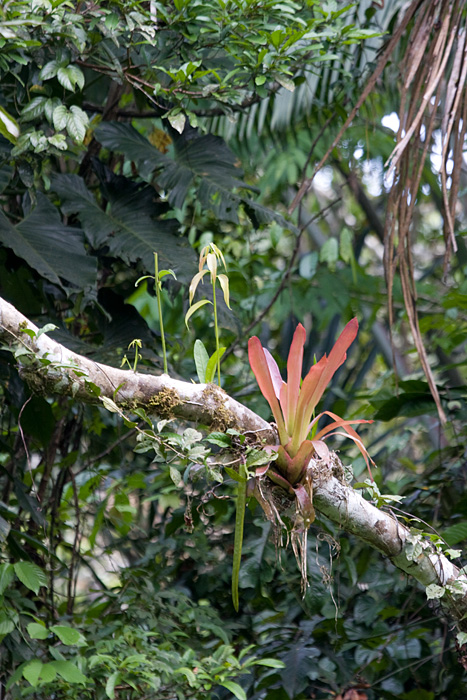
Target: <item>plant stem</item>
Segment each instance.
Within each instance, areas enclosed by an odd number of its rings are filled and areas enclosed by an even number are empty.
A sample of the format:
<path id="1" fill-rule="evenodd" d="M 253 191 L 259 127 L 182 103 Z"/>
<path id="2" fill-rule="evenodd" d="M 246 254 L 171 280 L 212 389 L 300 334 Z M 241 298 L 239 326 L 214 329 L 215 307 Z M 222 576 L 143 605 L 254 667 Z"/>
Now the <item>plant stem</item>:
<path id="1" fill-rule="evenodd" d="M 160 329 L 162 343 L 163 359 L 164 373 L 168 374 L 167 360 L 165 338 L 162 313 L 161 296 L 161 285 L 159 280 L 158 259 L 158 254 L 154 252 L 155 266 L 155 282 L 157 303 L 158 309 Z"/>
<path id="2" fill-rule="evenodd" d="M 221 386 L 220 364 L 219 347 L 219 336 L 217 314 L 216 292 L 215 285 L 215 279 L 212 275 L 213 300 L 214 314 L 215 337 L 216 343 L 217 365 L 218 385 Z"/>

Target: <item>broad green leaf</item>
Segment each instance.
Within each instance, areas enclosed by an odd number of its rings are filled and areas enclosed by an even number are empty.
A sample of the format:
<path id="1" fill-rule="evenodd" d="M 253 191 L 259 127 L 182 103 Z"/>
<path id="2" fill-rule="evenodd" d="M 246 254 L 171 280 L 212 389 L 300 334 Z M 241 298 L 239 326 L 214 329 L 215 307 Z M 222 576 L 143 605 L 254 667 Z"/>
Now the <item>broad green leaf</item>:
<path id="1" fill-rule="evenodd" d="M 84 140 L 89 122 L 89 120 L 86 113 L 77 106 L 72 105 L 67 116 L 66 127 L 67 132 L 76 143 L 82 143 Z"/>
<path id="2" fill-rule="evenodd" d="M 43 640 L 47 638 L 49 634 L 48 630 L 44 624 L 32 622 L 27 625 L 27 629 L 29 636 L 33 639 L 38 639 Z"/>
<path id="3" fill-rule="evenodd" d="M 180 112 L 180 113 L 173 115 L 169 114 L 168 119 L 172 127 L 178 132 L 182 135 L 186 121 L 186 115 Z"/>
<path id="4" fill-rule="evenodd" d="M 58 61 L 52 60 L 45 64 L 39 73 L 39 80 L 46 80 L 56 77 L 59 67 Z"/>
<path id="5" fill-rule="evenodd" d="M 467 539 L 467 521 L 461 521 L 463 522 L 458 522 L 441 531 L 441 535 L 450 547 L 451 546 L 455 545 L 464 540 Z"/>
<path id="6" fill-rule="evenodd" d="M 39 659 L 32 659 L 23 669 L 22 674 L 25 679 L 34 687 L 36 687 L 38 682 L 40 673 L 43 665 Z"/>
<path id="7" fill-rule="evenodd" d="M 53 665 L 53 661 L 48 663 L 43 663 L 40 673 L 40 680 L 46 683 L 50 683 L 54 681 L 57 675 L 56 670 Z"/>
<path id="8" fill-rule="evenodd" d="M 63 644 L 68 645 L 85 646 L 86 642 L 85 638 L 79 630 L 67 626 L 61 625 L 54 625 L 50 627 L 50 631 L 54 633 L 60 640 Z"/>
<path id="9" fill-rule="evenodd" d="M 339 253 L 338 248 L 338 242 L 336 238 L 330 237 L 324 244 L 321 248 L 319 257 L 321 262 L 325 262 L 331 270 L 334 270 L 336 262 L 337 262 Z"/>
<path id="10" fill-rule="evenodd" d="M 64 660 L 57 660 L 50 662 L 50 666 L 52 666 L 61 677 L 66 681 L 70 683 L 79 683 L 86 684 L 87 680 L 83 673 L 79 670 L 75 664 L 70 661 Z"/>
<path id="11" fill-rule="evenodd" d="M 210 443 L 217 445 L 223 448 L 230 448 L 232 445 L 232 441 L 230 436 L 224 433 L 220 432 L 213 432 L 206 436 L 205 440 Z"/>
<path id="12" fill-rule="evenodd" d="M 129 124 L 106 122 L 98 126 L 95 133 L 100 143 L 111 150 L 124 154 L 129 160 L 137 162 L 141 173 L 147 177 L 155 171 L 159 171 L 158 184 L 168 191 L 169 204 L 177 208 L 182 208 L 192 185 L 196 184 L 196 197 L 203 207 L 212 210 L 219 219 L 238 222 L 238 208 L 242 204 L 261 222 L 277 221 L 291 230 L 298 231 L 295 226 L 285 220 L 283 216 L 245 196 L 236 193 L 236 189 L 252 189 L 241 180 L 243 174 L 239 167 L 237 157 L 219 136 L 210 135 L 187 139 L 182 136 L 174 140 L 175 154 L 174 159 L 162 153 Z"/>
<path id="13" fill-rule="evenodd" d="M 194 346 L 194 357 L 197 374 L 200 383 L 205 383 L 206 372 L 206 368 L 209 360 L 209 356 L 203 343 L 200 339 L 196 339 Z"/>
<path id="14" fill-rule="evenodd" d="M 14 568 L 12 564 L 8 563 L 2 563 L 0 566 L 0 595 L 2 595 L 6 589 L 10 584 L 14 578 L 15 573 L 14 572 Z"/>
<path id="15" fill-rule="evenodd" d="M 188 322 L 192 315 L 199 309 L 203 306 L 207 304 L 211 304 L 213 303 L 209 300 L 205 299 L 197 302 L 191 306 L 190 307 L 185 316 L 185 323 L 188 329 Z"/>
<path id="16" fill-rule="evenodd" d="M 206 367 L 205 380 L 206 383 L 210 383 L 213 382 L 216 371 L 218 357 L 220 360 L 227 349 L 224 347 L 220 347 L 218 351 L 216 350 L 211 357 L 210 357 Z"/>
<path id="17" fill-rule="evenodd" d="M 37 595 L 41 586 L 47 586 L 47 577 L 43 570 L 35 564 L 31 562 L 21 561 L 22 562 L 17 562 L 13 565 L 17 577 L 27 588 L 31 590 Z"/>
<path id="18" fill-rule="evenodd" d="M 76 87 L 79 87 L 80 91 L 84 86 L 84 75 L 78 67 L 72 64 L 71 64 L 66 67 L 60 66 L 57 71 L 57 78 L 60 84 L 67 90 L 74 92 Z"/>
<path id="19" fill-rule="evenodd" d="M 152 269 L 154 265 L 154 250 L 158 250 L 160 264 L 174 271 L 181 282 L 186 284 L 192 277 L 196 269 L 196 256 L 190 245 L 178 235 L 179 224 L 175 219 L 159 218 L 163 211 L 162 205 L 154 204 L 154 189 L 149 186 L 142 186 L 125 178 L 102 172 L 102 190 L 108 203 L 105 213 L 98 204 L 94 196 L 86 187 L 82 178 L 76 175 L 55 175 L 52 179 L 52 188 L 60 197 L 62 211 L 66 214 L 77 214 L 88 240 L 94 248 L 104 245 L 109 246 L 109 253 L 118 257 L 128 264 L 141 260 L 145 269 Z"/>
<path id="20" fill-rule="evenodd" d="M 426 587 L 426 595 L 428 600 L 440 598 L 445 594 L 446 590 L 444 587 L 435 584 L 431 584 Z"/>
<path id="21" fill-rule="evenodd" d="M 67 108 L 64 104 L 60 104 L 54 108 L 52 114 L 52 119 L 54 127 L 58 132 L 66 128 L 69 113 Z"/>
<path id="22" fill-rule="evenodd" d="M 34 120 L 40 117 L 44 112 L 47 98 L 43 96 L 37 96 L 32 99 L 24 108 L 21 113 L 21 117 L 22 121 L 29 121 Z M 19 129 L 18 134 L 19 136 Z"/>
<path id="23" fill-rule="evenodd" d="M 54 111 L 62 104 L 59 98 L 55 97 L 46 99 L 44 106 L 44 112 L 47 119 L 49 123 L 53 123 L 53 119 Z"/>
<path id="24" fill-rule="evenodd" d="M 224 687 L 228 690 L 239 700 L 248 700 L 245 692 L 241 686 L 235 682 L 226 680 L 218 683 Z"/>
<path id="25" fill-rule="evenodd" d="M 173 466 L 171 464 L 169 468 L 170 477 L 175 486 L 179 487 L 183 484 L 183 480 L 180 471 Z"/>
<path id="26" fill-rule="evenodd" d="M 4 214 L 0 211 L 0 241 L 15 252 L 17 256 L 25 260 L 31 268 L 54 284 L 63 287 L 63 280 L 88 293 L 96 286 L 97 260 L 88 255 L 84 246 L 84 237 L 81 230 L 63 225 L 58 211 L 42 193 L 38 192 L 36 206 L 27 217 L 14 227 Z"/>
<path id="27" fill-rule="evenodd" d="M 15 628 L 15 623 L 8 615 L 6 610 L 2 610 L 4 611 L 0 611 L 0 638 L 2 639 L 8 634 L 12 632 Z M 9 608 L 8 610 L 10 614 L 15 614 L 13 610 Z"/>
<path id="28" fill-rule="evenodd" d="M 68 145 L 64 134 L 55 134 L 47 138 L 50 145 L 62 151 L 68 150 Z"/>

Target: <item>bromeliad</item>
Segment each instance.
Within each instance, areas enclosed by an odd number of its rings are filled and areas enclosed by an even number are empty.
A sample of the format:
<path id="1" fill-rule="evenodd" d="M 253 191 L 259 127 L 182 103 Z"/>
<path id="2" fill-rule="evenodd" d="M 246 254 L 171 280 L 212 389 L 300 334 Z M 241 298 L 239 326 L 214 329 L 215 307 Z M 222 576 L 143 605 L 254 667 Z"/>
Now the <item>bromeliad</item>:
<path id="1" fill-rule="evenodd" d="M 373 422 L 366 420 L 345 420 L 330 411 L 324 411 L 315 417 L 315 409 L 334 374 L 346 359 L 346 352 L 357 335 L 358 323 L 355 317 L 346 326 L 333 347 L 328 357 L 324 355 L 310 370 L 301 383 L 303 356 L 306 334 L 304 327 L 300 323 L 295 330 L 287 361 L 287 382 L 283 381 L 277 364 L 268 350 L 262 347 L 260 340 L 256 337 L 251 338 L 248 345 L 249 361 L 262 393 L 270 405 L 276 424 L 279 437 L 278 458 L 267 470 L 268 477 L 291 493 L 295 495 L 303 526 L 308 526 L 314 519 L 311 476 L 307 468 L 312 458 L 327 460 L 331 454 L 323 440 L 331 435 L 344 435 L 354 441 L 364 457 L 371 476 L 368 454 L 352 425 Z M 317 427 L 319 419 L 326 414 L 334 421 L 319 431 Z M 264 469 L 259 476 L 265 473 Z"/>

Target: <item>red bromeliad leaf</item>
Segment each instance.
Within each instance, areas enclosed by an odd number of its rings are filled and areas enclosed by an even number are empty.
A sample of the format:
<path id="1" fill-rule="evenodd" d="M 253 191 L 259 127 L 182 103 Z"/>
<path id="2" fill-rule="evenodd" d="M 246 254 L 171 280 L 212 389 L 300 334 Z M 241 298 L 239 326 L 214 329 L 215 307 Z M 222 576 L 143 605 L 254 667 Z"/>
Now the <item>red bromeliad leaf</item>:
<path id="1" fill-rule="evenodd" d="M 281 390 L 285 383 L 283 381 L 277 364 L 273 357 L 267 348 L 262 347 L 266 359 L 275 394 L 277 399 L 280 399 Z"/>
<path id="2" fill-rule="evenodd" d="M 293 435 L 296 414 L 300 391 L 300 386 L 302 371 L 304 345 L 306 338 L 306 333 L 302 324 L 298 324 L 294 334 L 287 361 L 287 386 L 283 403 L 281 398 L 281 404 L 285 418 L 287 431 L 289 435 Z"/>
<path id="3" fill-rule="evenodd" d="M 303 523 L 306 529 L 315 519 L 315 511 L 312 504 L 311 483 L 309 485 L 309 492 L 305 486 L 301 484 L 293 488 L 294 489 L 298 504 L 300 514 L 303 519 Z"/>
<path id="4" fill-rule="evenodd" d="M 345 360 L 347 350 L 357 335 L 358 329 L 358 322 L 355 317 L 345 327 L 332 349 L 328 358 L 325 354 L 318 363 L 311 368 L 301 387 L 296 414 L 296 422 L 291 444 L 292 452 L 296 452 L 302 441 L 306 438 L 311 417 L 314 410 L 332 377 Z"/>
<path id="5" fill-rule="evenodd" d="M 369 462 L 376 466 L 374 462 L 371 458 L 357 433 L 349 425 L 363 422 L 370 423 L 374 422 L 372 420 L 346 421 L 340 418 L 335 414 L 329 411 L 325 411 L 324 413 L 328 415 L 335 420 L 335 424 L 329 427 L 334 428 L 340 424 L 347 434 L 339 432 L 329 433 L 328 436 L 335 434 L 343 435 L 353 440 L 359 449 L 366 463 L 371 479 L 373 480 Z"/>
<path id="6" fill-rule="evenodd" d="M 281 444 L 286 444 L 289 439 L 287 435 L 283 418 L 277 398 L 266 355 L 260 341 L 257 337 L 251 337 L 248 343 L 248 352 L 250 365 L 263 395 L 269 403 L 276 422 Z M 276 377 L 276 386 L 277 384 L 277 375 Z"/>

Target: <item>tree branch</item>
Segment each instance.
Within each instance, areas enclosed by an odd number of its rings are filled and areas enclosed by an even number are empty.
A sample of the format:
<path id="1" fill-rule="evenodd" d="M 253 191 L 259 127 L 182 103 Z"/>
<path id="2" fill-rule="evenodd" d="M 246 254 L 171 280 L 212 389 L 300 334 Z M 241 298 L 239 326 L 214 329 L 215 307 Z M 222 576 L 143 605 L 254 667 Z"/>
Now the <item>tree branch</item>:
<path id="1" fill-rule="evenodd" d="M 0 339 L 9 350 L 16 354 L 20 374 L 33 390 L 46 395 L 56 394 L 73 397 L 77 401 L 100 404 L 100 397 L 110 398 L 123 409 L 129 411 L 137 407 L 143 407 L 147 413 L 164 417 L 171 416 L 208 425 L 212 428 L 223 430 L 233 426 L 243 432 L 255 432 L 272 445 L 278 440 L 272 426 L 249 409 L 228 396 L 224 391 L 215 385 L 194 384 L 173 379 L 165 374 L 158 376 L 119 369 L 98 363 L 71 351 L 42 333 L 37 338 L 38 328 L 10 304 L 0 298 Z M 467 612 L 467 578 L 426 538 L 414 538 L 411 532 L 393 516 L 375 507 L 344 481 L 338 472 L 320 468 L 318 460 L 313 472 L 314 504 L 317 510 L 335 522 L 344 530 L 360 538 L 389 558 L 393 564 L 425 586 L 432 584 L 445 588 L 440 610 L 450 616 L 461 630 L 467 630 L 467 620 L 462 619 Z M 335 466 L 341 466 L 337 457 Z"/>

